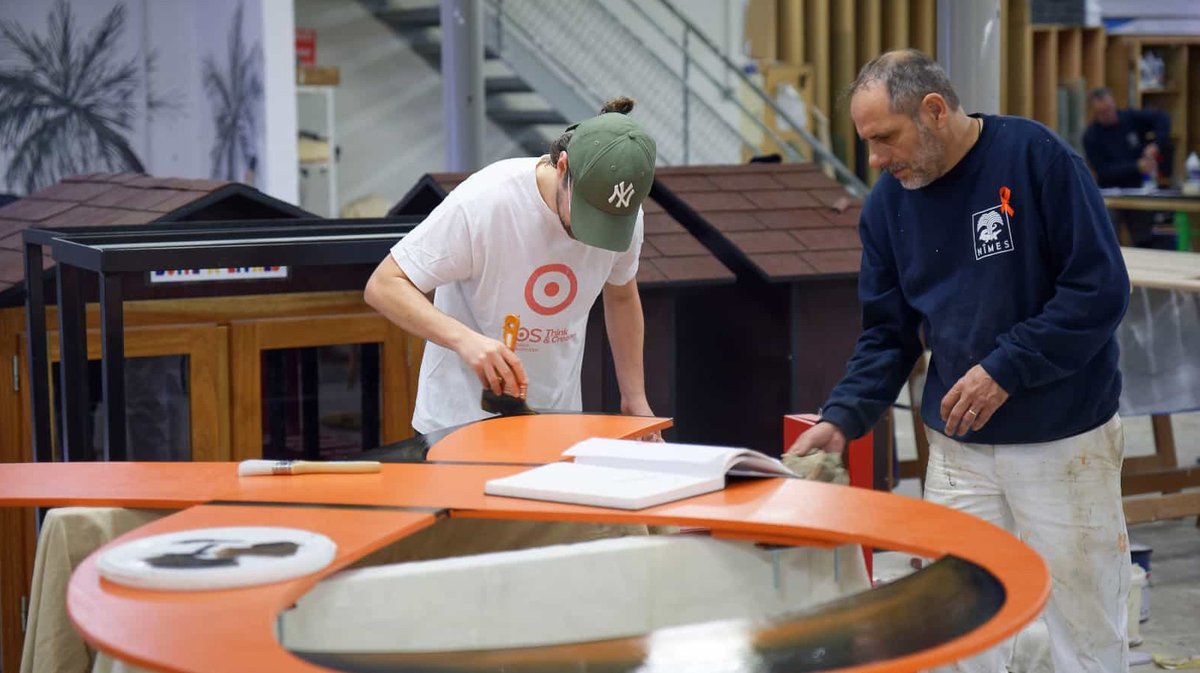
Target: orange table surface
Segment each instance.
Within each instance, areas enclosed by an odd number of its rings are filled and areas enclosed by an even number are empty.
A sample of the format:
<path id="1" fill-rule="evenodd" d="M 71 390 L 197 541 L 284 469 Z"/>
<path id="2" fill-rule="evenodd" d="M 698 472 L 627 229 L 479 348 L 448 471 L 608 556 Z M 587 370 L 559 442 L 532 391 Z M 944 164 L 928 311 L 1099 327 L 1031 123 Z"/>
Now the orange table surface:
<path id="1" fill-rule="evenodd" d="M 1003 641 L 1038 614 L 1049 592 L 1049 577 L 1038 554 L 1005 531 L 962 513 L 913 499 L 867 490 L 789 479 L 765 479 L 733 482 L 725 490 L 638 511 L 627 511 L 483 495 L 484 481 L 527 469 L 519 465 L 457 464 L 388 464 L 377 474 L 237 478 L 234 463 L 111 463 L 95 464 L 0 465 L 0 505 L 85 504 L 181 507 L 210 500 L 230 503 L 196 506 L 134 531 L 112 544 L 147 535 L 194 528 L 235 525 L 282 525 L 322 532 L 338 542 L 338 558 L 330 568 L 306 578 L 245 589 L 201 593 L 136 590 L 100 579 L 92 556 L 72 576 L 68 601 L 72 619 L 89 642 L 118 659 L 166 671 L 324 671 L 284 651 L 274 638 L 275 617 L 323 576 L 390 542 L 430 524 L 439 509 L 459 517 L 671 524 L 710 528 L 716 536 L 797 544 L 858 543 L 935 558 L 950 554 L 974 563 L 998 578 L 1007 593 L 1003 607 L 988 622 L 966 635 L 913 655 L 853 669 L 857 671 L 917 671 L 966 656 Z M 522 445 L 481 455 L 531 463 L 556 458 L 577 434 L 565 416 L 532 416 L 504 420 L 493 433 L 483 432 L 492 421 L 472 426 L 469 442 L 436 445 L 428 454 L 457 460 L 477 453 L 470 442 L 497 447 L 513 440 Z M 604 426 L 624 437 L 637 433 L 621 423 Z M 650 427 L 663 419 L 641 419 Z M 423 512 L 388 508 L 427 508 Z"/>

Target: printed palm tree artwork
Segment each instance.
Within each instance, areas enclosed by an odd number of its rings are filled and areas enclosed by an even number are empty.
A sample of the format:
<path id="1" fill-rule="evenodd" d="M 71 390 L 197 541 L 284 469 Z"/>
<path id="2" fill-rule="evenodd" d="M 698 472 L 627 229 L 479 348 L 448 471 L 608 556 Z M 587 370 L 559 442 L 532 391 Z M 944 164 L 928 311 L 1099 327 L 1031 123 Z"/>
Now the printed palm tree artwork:
<path id="1" fill-rule="evenodd" d="M 233 18 L 228 39 L 228 52 L 224 70 L 219 66 L 215 55 L 210 55 L 204 59 L 203 77 L 204 88 L 213 105 L 216 136 L 210 153 L 211 165 L 211 178 L 240 181 L 247 173 L 253 171 L 256 162 L 259 106 L 263 97 L 261 48 L 259 44 L 247 45 L 243 39 L 243 6 L 239 3 Z"/>
<path id="2" fill-rule="evenodd" d="M 126 138 L 138 110 L 139 95 L 145 95 L 151 109 L 157 105 L 152 96 L 143 93 L 143 77 L 138 55 L 122 61 L 116 53 L 124 32 L 127 15 L 125 4 L 117 3 L 86 36 L 66 0 L 57 0 L 49 13 L 46 32 L 42 34 L 27 30 L 13 20 L 0 20 L 0 50 L 9 57 L 0 62 L 0 146 L 11 156 L 4 178 L 10 188 L 32 192 L 48 186 L 69 175 L 92 172 L 144 172 L 143 164 Z M 152 56 L 145 63 L 151 69 Z"/>

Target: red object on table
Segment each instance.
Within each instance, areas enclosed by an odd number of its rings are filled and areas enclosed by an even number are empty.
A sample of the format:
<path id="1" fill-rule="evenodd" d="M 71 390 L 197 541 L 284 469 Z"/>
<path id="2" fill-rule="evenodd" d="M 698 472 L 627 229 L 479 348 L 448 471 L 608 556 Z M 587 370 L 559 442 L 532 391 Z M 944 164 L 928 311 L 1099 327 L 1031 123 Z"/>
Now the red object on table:
<path id="1" fill-rule="evenodd" d="M 849 476 L 851 486 L 870 489 L 874 489 L 874 453 L 873 432 L 869 431 L 862 437 L 850 441 L 843 459 Z M 783 439 L 783 451 L 787 450 L 804 431 L 812 427 L 820 420 L 816 414 L 791 414 L 784 416 Z M 864 554 L 868 574 L 873 576 L 873 549 L 864 546 Z"/>
<path id="2" fill-rule="evenodd" d="M 296 62 L 298 67 L 312 67 L 316 65 L 316 29 L 296 27 L 295 32 L 295 40 Z"/>

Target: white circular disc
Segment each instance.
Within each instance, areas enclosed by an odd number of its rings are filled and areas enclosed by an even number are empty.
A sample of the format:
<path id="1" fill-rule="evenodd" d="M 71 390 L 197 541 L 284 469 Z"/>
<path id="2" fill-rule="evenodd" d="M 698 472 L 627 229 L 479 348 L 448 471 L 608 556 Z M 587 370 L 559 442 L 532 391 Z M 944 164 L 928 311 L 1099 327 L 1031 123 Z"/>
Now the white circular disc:
<path id="1" fill-rule="evenodd" d="M 329 538 L 321 534 L 295 528 L 247 526 L 185 530 L 137 539 L 106 550 L 97 560 L 97 569 L 102 576 L 110 581 L 136 588 L 185 591 L 222 589 L 272 583 L 311 574 L 328 566 L 336 554 L 336 544 Z"/>

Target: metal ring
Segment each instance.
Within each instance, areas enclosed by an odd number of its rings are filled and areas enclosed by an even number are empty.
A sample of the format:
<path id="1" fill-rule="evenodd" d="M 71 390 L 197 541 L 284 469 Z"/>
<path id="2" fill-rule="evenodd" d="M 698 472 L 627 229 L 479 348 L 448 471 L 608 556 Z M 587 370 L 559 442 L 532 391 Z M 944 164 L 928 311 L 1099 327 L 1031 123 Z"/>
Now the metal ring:
<path id="1" fill-rule="evenodd" d="M 968 413 L 974 416 L 976 416 L 978 415 L 976 411 L 971 409 L 968 409 L 966 413 Z"/>

